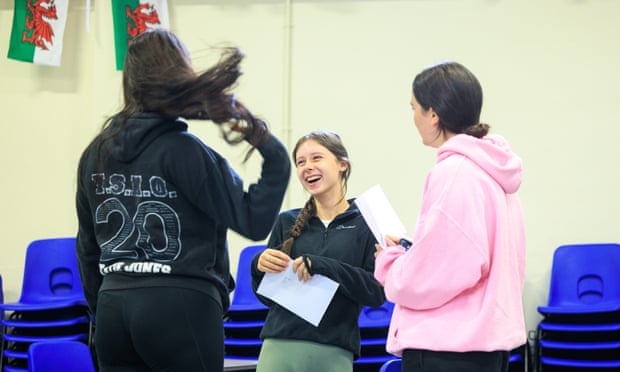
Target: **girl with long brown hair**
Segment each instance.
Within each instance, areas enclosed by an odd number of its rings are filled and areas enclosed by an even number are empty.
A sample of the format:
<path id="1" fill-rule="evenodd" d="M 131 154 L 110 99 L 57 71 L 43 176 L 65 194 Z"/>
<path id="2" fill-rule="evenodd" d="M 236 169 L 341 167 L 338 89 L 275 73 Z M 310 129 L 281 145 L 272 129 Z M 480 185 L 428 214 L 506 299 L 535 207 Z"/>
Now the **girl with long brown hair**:
<path id="1" fill-rule="evenodd" d="M 290 174 L 290 164 L 285 147 L 270 132 L 265 122 L 252 114 L 231 92 L 241 73 L 239 67 L 244 55 L 236 48 L 225 49 L 218 64 L 202 73 L 194 72 L 186 47 L 173 33 L 156 29 L 137 36 L 128 47 L 123 74 L 124 107 L 107 120 L 101 132 L 84 151 L 79 165 L 76 203 L 79 226 L 77 237 L 77 254 L 86 299 L 96 318 L 95 347 L 101 371 L 222 371 L 224 355 L 222 318 L 229 305 L 229 295 L 235 286 L 229 270 L 229 258 L 226 235 L 229 228 L 250 239 L 259 240 L 266 238 L 280 209 Z M 219 126 L 227 142 L 233 145 L 245 141 L 263 157 L 260 180 L 245 189 L 243 181 L 220 154 L 187 131 L 188 125 L 181 118 L 209 120 Z"/>

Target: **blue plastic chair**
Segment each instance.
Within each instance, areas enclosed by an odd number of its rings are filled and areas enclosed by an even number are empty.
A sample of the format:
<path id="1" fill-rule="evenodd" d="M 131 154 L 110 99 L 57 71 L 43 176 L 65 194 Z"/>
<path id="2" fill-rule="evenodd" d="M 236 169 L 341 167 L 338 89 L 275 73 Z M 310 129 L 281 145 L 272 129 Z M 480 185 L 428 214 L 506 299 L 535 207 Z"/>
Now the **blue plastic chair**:
<path id="1" fill-rule="evenodd" d="M 251 262 L 255 255 L 265 249 L 266 245 L 253 245 L 243 248 L 240 254 L 238 263 L 236 279 L 236 285 L 230 307 L 228 310 L 229 315 L 234 317 L 234 313 L 243 312 L 259 312 L 263 321 L 268 307 L 258 300 L 252 289 L 251 266 Z"/>
<path id="2" fill-rule="evenodd" d="M 27 359 L 26 349 L 22 346 L 16 348 L 17 345 L 23 345 L 27 346 L 35 342 L 50 341 L 56 341 L 81 340 L 90 344 L 92 340 L 92 334 L 93 328 L 90 315 L 79 315 L 87 313 L 87 309 L 70 308 L 62 311 L 56 310 L 48 311 L 54 315 L 49 317 L 46 312 L 36 311 L 32 312 L 12 313 L 10 318 L 2 320 L 2 357 L 14 359 Z M 8 345 L 14 345 L 10 349 Z"/>
<path id="3" fill-rule="evenodd" d="M 558 323 L 542 320 L 538 325 L 539 339 L 551 338 L 566 341 L 579 341 L 583 342 L 588 341 L 594 342 L 617 339 L 620 340 L 620 323 L 579 323 L 575 324 L 565 323 Z"/>
<path id="4" fill-rule="evenodd" d="M 362 308 L 358 319 L 358 323 L 360 330 L 360 334 L 363 348 L 366 339 L 381 339 L 385 343 L 387 336 L 390 322 L 394 307 L 393 303 L 387 301 L 379 307 L 372 307 L 366 306 Z"/>
<path id="5" fill-rule="evenodd" d="M 389 360 L 384 363 L 379 370 L 379 372 L 401 372 L 402 366 L 402 360 L 399 358 L 395 358 L 390 360 Z"/>
<path id="6" fill-rule="evenodd" d="M 7 311 L 30 311 L 56 309 L 74 306 L 87 306 L 82 287 L 77 262 L 75 243 L 75 238 L 60 238 L 35 240 L 27 247 L 21 293 L 20 298 L 17 302 L 6 303 L 0 304 L 0 309 Z"/>
<path id="7" fill-rule="evenodd" d="M 358 319 L 359 327 L 362 328 L 388 328 L 389 326 L 394 307 L 394 303 L 387 301 L 379 307 L 371 307 L 367 306 L 363 307 Z"/>
<path id="8" fill-rule="evenodd" d="M 2 370 L 4 372 L 27 372 L 27 367 L 19 366 L 12 366 L 6 365 L 8 366 L 4 366 Z"/>
<path id="9" fill-rule="evenodd" d="M 391 355 L 387 355 L 369 356 L 363 356 L 353 361 L 353 370 L 356 371 L 360 370 L 361 371 L 377 370 L 384 364 L 388 361 L 394 358 L 394 356 L 390 354 Z"/>
<path id="10" fill-rule="evenodd" d="M 68 371 L 95 372 L 95 368 L 94 361 L 88 346 L 83 343 L 75 341 L 57 341 L 53 342 L 45 342 L 33 343 L 28 349 L 28 372 L 64 372 Z"/>
<path id="11" fill-rule="evenodd" d="M 84 333 L 79 334 L 50 336 L 19 335 L 6 334 L 4 340 L 11 343 L 15 348 L 11 349 L 8 348 L 4 350 L 2 355 L 7 359 L 19 360 L 20 358 L 25 364 L 29 358 L 28 352 L 28 348 L 36 343 L 59 342 L 76 342 L 80 343 L 88 341 L 88 334 Z"/>
<path id="12" fill-rule="evenodd" d="M 0 350 L 0 368 L 5 358 L 26 358 L 25 350 L 10 350 L 8 347 L 11 343 L 25 345 L 35 342 L 53 340 L 85 340 L 90 344 L 92 337 L 92 317 L 88 309 L 83 293 L 77 262 L 74 237 L 35 240 L 27 246 L 21 294 L 18 301 L 0 304 L 0 310 L 10 312 L 10 316 L 1 318 L 2 334 Z"/>
<path id="13" fill-rule="evenodd" d="M 545 365 L 553 366 L 557 368 L 610 368 L 610 365 L 620 366 L 620 324 L 559 324 L 548 322 L 541 322 L 538 327 L 539 335 L 539 340 L 537 344 L 537 353 L 540 357 L 538 361 L 538 370 L 543 370 Z"/>
<path id="14" fill-rule="evenodd" d="M 391 318 L 393 312 L 394 304 L 388 301 L 377 307 L 364 306 L 361 311 L 358 320 L 358 325 L 360 329 L 361 345 L 361 357 L 354 361 L 354 365 L 363 366 L 363 370 L 367 370 L 371 367 L 376 370 L 388 360 L 394 359 L 393 355 L 387 353 L 386 348 L 387 337 Z"/>
<path id="15" fill-rule="evenodd" d="M 268 307 L 258 300 L 252 289 L 251 267 L 251 263 L 256 254 L 265 249 L 266 245 L 252 245 L 242 249 L 239 258 L 236 279 L 236 286 L 224 325 L 224 330 L 225 336 L 224 343 L 226 355 L 233 358 L 244 359 L 257 360 L 262 344 L 262 340 L 258 337 L 263 326 L 268 311 Z"/>
<path id="16" fill-rule="evenodd" d="M 551 273 L 548 305 L 538 307 L 538 311 L 544 318 L 539 322 L 537 350 L 539 371 L 546 365 L 556 368 L 613 368 L 620 365 L 620 338 L 618 334 L 620 314 L 620 244 L 593 243 L 595 244 L 577 244 L 560 246 L 554 251 Z"/>
<path id="17" fill-rule="evenodd" d="M 235 320 L 237 321 L 227 320 L 224 323 L 224 329 L 225 335 L 227 340 L 234 339 L 257 339 L 260 337 L 260 333 L 264 324 L 264 320 L 251 321 Z"/>
<path id="18" fill-rule="evenodd" d="M 565 357 L 569 359 L 580 359 L 579 354 L 583 354 L 583 359 L 596 359 L 601 360 L 608 359 L 608 356 L 613 355 L 620 361 L 620 340 L 616 341 L 594 342 L 570 342 L 550 340 L 539 340 L 544 355 L 547 351 L 552 349 L 556 352 L 558 357 Z M 599 354 L 606 354 L 607 356 L 603 356 Z"/>
<path id="19" fill-rule="evenodd" d="M 602 333 L 607 332 L 614 332 L 620 336 L 620 323 L 610 323 L 578 324 L 565 324 L 561 323 L 547 322 L 543 320 L 539 324 L 539 328 L 544 331 L 553 332 L 569 332 L 577 336 L 581 332 L 598 332 Z"/>
<path id="20" fill-rule="evenodd" d="M 526 372 L 532 370 L 530 350 L 530 344 L 527 340 L 524 344 L 511 350 L 509 356 L 509 365 L 508 372 L 517 372 L 515 371 Z"/>
<path id="21" fill-rule="evenodd" d="M 256 338 L 240 338 L 236 339 L 226 338 L 224 340 L 225 353 L 226 357 L 238 359 L 257 360 L 263 343 L 262 339 Z"/>
<path id="22" fill-rule="evenodd" d="M 509 363 L 519 363 L 523 362 L 523 356 L 520 354 L 510 354 L 509 357 Z"/>
<path id="23" fill-rule="evenodd" d="M 14 316 L 18 313 L 13 313 L 11 317 L 2 320 L 1 324 L 6 327 L 14 328 L 34 328 L 38 329 L 56 327 L 68 327 L 83 324 L 87 324 L 91 321 L 91 317 L 88 315 L 73 315 L 66 317 L 61 317 L 54 319 L 39 319 L 33 318 L 29 319 L 25 318 L 19 318 L 19 316 Z M 27 314 L 20 313 L 22 316 Z"/>
<path id="24" fill-rule="evenodd" d="M 620 311 L 620 244 L 613 244 L 584 244 L 564 245 L 559 247 L 555 250 L 552 263 L 549 296 L 547 306 L 538 306 L 538 312 L 544 316 L 557 315 L 577 315 L 601 313 L 611 313 Z"/>
<path id="25" fill-rule="evenodd" d="M 572 368 L 569 370 L 578 370 L 580 369 L 588 371 L 595 370 L 599 370 L 603 371 L 607 370 L 611 371 L 612 370 L 617 371 L 620 367 L 620 360 L 576 360 L 559 358 L 549 357 L 540 357 L 540 364 L 543 366 L 553 366 L 557 370 L 560 368 Z"/>

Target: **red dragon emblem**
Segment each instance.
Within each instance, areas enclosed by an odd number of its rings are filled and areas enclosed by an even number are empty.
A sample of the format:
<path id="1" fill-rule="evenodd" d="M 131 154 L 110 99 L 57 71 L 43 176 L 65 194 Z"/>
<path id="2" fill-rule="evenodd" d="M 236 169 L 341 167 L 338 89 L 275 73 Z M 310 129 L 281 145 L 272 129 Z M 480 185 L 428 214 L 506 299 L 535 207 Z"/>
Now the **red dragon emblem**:
<path id="1" fill-rule="evenodd" d="M 44 1 L 46 0 L 35 0 L 33 4 L 32 0 L 27 0 L 27 8 L 30 14 L 26 14 L 25 26 L 26 28 L 22 34 L 22 42 L 26 42 L 44 50 L 48 50 L 53 44 L 54 31 L 48 20 L 53 20 L 58 19 L 54 0 Z"/>
<path id="2" fill-rule="evenodd" d="M 138 35 L 151 28 L 149 25 L 159 25 L 160 23 L 159 17 L 157 11 L 152 4 L 141 3 L 133 10 L 128 6 L 126 6 L 126 15 L 128 20 L 127 27 L 127 32 L 130 37 L 129 42 Z M 132 29 L 132 22 L 134 26 Z"/>

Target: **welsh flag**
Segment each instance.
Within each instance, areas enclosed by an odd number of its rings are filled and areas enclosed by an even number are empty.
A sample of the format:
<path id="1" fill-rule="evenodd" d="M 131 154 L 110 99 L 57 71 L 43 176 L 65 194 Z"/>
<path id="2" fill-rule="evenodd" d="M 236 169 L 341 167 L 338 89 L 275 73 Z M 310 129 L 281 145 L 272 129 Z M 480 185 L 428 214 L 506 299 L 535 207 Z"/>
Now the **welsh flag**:
<path id="1" fill-rule="evenodd" d="M 38 64 L 53 66 L 59 66 L 61 62 L 63 39 L 69 0 L 14 0 L 14 17 L 8 54 L 8 58 Z"/>
<path id="2" fill-rule="evenodd" d="M 112 7 L 116 58 L 116 70 L 122 70 L 128 45 L 134 37 L 148 30 L 159 28 L 169 29 L 169 21 L 167 0 L 111 0 Z"/>

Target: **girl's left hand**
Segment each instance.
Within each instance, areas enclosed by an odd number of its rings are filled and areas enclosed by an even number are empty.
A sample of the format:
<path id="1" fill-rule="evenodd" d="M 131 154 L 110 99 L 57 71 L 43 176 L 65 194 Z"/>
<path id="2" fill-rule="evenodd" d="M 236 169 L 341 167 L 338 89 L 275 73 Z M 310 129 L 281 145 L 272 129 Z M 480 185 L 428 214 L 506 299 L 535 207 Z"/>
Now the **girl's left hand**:
<path id="1" fill-rule="evenodd" d="M 310 273 L 310 267 L 307 268 L 303 258 L 305 257 L 301 256 L 296 258 L 293 262 L 292 271 L 297 274 L 298 280 L 306 282 L 312 278 L 312 276 Z M 308 257 L 306 260 L 309 266 L 311 266 L 311 262 Z"/>

